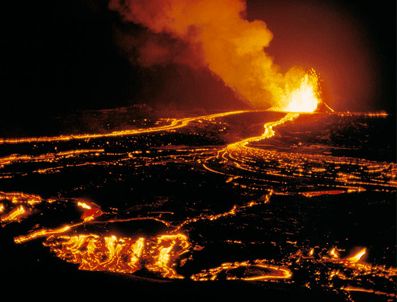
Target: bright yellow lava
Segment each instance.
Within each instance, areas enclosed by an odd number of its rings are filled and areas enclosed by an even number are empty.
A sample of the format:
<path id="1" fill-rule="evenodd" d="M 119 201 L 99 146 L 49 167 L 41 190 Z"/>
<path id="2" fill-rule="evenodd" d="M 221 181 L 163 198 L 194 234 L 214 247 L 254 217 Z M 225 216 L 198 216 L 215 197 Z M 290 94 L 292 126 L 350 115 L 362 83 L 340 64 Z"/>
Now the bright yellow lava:
<path id="1" fill-rule="evenodd" d="M 364 255 L 365 255 L 367 251 L 366 248 L 363 248 L 357 252 L 353 255 L 346 259 L 349 261 L 354 262 L 359 262 Z"/>
<path id="2" fill-rule="evenodd" d="M 314 72 L 310 73 L 306 73 L 303 77 L 298 88 L 295 89 L 286 96 L 286 100 L 282 103 L 288 104 L 282 108 L 282 111 L 291 112 L 314 112 L 320 102 L 319 92 L 318 77 Z"/>

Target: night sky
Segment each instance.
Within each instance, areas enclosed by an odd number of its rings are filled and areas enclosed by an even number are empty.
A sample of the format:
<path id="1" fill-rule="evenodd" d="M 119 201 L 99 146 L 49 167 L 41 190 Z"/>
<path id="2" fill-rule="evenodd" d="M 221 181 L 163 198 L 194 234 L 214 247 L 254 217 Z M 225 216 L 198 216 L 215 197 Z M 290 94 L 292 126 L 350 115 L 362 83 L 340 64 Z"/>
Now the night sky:
<path id="1" fill-rule="evenodd" d="M 0 126 L 13 132 L 21 132 L 33 123 L 44 125 L 49 116 L 61 116 L 85 109 L 113 108 L 139 103 L 146 103 L 153 106 L 188 109 L 201 108 L 212 110 L 239 108 L 245 105 L 218 79 L 205 70 L 170 64 L 145 68 L 136 65 L 118 43 L 117 36 L 120 30 L 134 35 L 146 31 L 138 26 L 124 24 L 116 13 L 108 10 L 106 0 L 62 0 L 58 1 L 10 1 L 2 7 L 0 82 L 0 91 L 2 103 Z M 361 107 L 360 100 L 351 100 L 343 105 L 337 105 L 331 97 L 328 102 L 341 110 L 380 110 L 395 111 L 395 85 L 396 81 L 395 68 L 396 38 L 395 27 L 395 1 L 337 1 L 325 0 L 324 3 L 347 18 L 351 18 L 365 40 L 366 51 L 371 54 L 372 63 L 376 71 L 376 83 L 372 90 L 371 99 L 377 99 Z M 263 18 L 275 35 L 274 46 L 270 47 L 269 52 L 282 67 L 294 59 L 310 64 L 306 59 L 311 56 L 293 57 L 282 54 L 280 45 L 291 38 L 286 33 L 288 29 L 276 20 L 282 20 L 283 16 L 265 16 L 271 12 L 272 2 L 279 4 L 272 8 L 274 12 L 279 11 L 280 2 L 293 11 L 294 1 L 268 1 L 263 5 L 261 0 L 248 1 L 248 18 Z M 316 1 L 298 1 L 309 7 Z M 311 31 L 317 30 L 314 23 Z M 335 48 L 336 53 L 344 50 Z M 312 63 L 321 65 L 320 61 Z"/>

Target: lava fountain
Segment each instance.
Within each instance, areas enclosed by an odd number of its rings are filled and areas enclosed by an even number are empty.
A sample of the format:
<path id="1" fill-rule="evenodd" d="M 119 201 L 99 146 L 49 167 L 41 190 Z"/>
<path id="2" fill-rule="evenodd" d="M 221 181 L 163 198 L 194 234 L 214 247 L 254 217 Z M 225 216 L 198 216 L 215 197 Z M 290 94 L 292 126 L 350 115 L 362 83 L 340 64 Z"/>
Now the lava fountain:
<path id="1" fill-rule="evenodd" d="M 315 72 L 311 72 L 306 74 L 302 79 L 299 87 L 291 92 L 287 98 L 287 105 L 281 109 L 281 111 L 292 112 L 314 112 L 317 108 L 320 101 L 319 91 L 318 78 Z"/>

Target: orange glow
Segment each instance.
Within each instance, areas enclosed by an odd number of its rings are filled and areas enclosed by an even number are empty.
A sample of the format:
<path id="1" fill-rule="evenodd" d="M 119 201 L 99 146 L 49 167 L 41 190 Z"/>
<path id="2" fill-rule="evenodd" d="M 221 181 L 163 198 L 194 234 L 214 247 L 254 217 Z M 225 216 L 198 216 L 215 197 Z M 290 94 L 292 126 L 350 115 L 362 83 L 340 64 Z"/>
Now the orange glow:
<path id="1" fill-rule="evenodd" d="M 15 192 L 10 193 L 0 192 L 0 207 L 6 214 L 0 217 L 0 221 L 13 222 L 35 213 L 46 214 L 42 209 L 51 207 L 53 202 L 68 202 L 81 215 L 79 221 L 69 221 L 67 225 L 58 225 L 51 229 L 40 228 L 38 223 L 24 235 L 15 237 L 14 241 L 18 244 L 41 238 L 44 244 L 56 257 L 77 267 L 81 270 L 110 272 L 128 274 L 148 272 L 162 278 L 176 279 L 189 278 L 193 281 L 234 280 L 250 282 L 280 282 L 299 285 L 300 272 L 308 271 L 304 287 L 323 287 L 330 290 L 349 292 L 359 291 L 377 294 L 391 295 L 387 288 L 377 292 L 378 286 L 373 283 L 374 289 L 363 281 L 379 278 L 388 282 L 397 275 L 396 269 L 380 265 L 374 265 L 361 261 L 366 253 L 365 247 L 350 257 L 338 255 L 345 249 L 339 249 L 327 243 L 325 248 L 306 246 L 298 238 L 286 241 L 288 246 L 279 257 L 272 259 L 252 259 L 240 262 L 239 258 L 234 259 L 229 255 L 225 259 L 189 272 L 190 264 L 184 267 L 184 272 L 178 270 L 189 261 L 200 261 L 196 254 L 207 246 L 192 236 L 192 241 L 197 240 L 195 246 L 190 243 L 187 231 L 194 228 L 193 224 L 200 221 L 205 221 L 209 223 L 243 214 L 248 209 L 253 212 L 255 206 L 267 207 L 271 201 L 271 196 L 276 195 L 300 194 L 313 199 L 303 199 L 308 202 L 322 195 L 344 194 L 363 191 L 365 185 L 351 168 L 348 173 L 338 172 L 332 177 L 337 177 L 339 184 L 335 187 L 309 187 L 312 191 L 298 192 L 285 190 L 275 191 L 270 187 L 259 187 L 260 194 L 227 205 L 223 212 L 215 212 L 211 210 L 200 212 L 193 212 L 192 217 L 180 217 L 169 211 L 146 213 L 155 217 L 146 217 L 133 211 L 122 214 L 122 208 L 109 208 L 102 210 L 99 205 L 85 199 L 61 197 L 54 199 L 45 199 L 39 196 L 25 193 Z M 299 172 L 299 177 L 311 177 L 309 173 L 320 174 L 334 171 L 326 164 L 356 165 L 372 173 L 380 173 L 378 186 L 385 184 L 395 186 L 396 167 L 387 163 L 380 163 L 359 159 L 353 161 L 349 158 L 320 155 L 309 155 L 261 149 L 263 145 L 254 143 L 276 136 L 276 127 L 295 121 L 301 114 L 297 112 L 289 112 L 277 120 L 266 122 L 260 135 L 246 138 L 223 147 L 217 147 L 211 154 L 205 149 L 193 149 L 203 153 L 199 160 L 208 171 L 226 175 L 224 179 L 227 184 L 237 185 L 241 176 L 236 173 L 210 167 L 208 156 L 222 159 L 222 164 L 232 163 L 239 169 L 249 169 L 256 158 L 266 161 L 273 160 L 277 167 L 284 167 L 287 175 Z M 131 235 L 109 234 L 110 231 L 118 228 L 109 227 L 112 223 L 151 220 L 161 223 L 165 233 L 138 233 Z M 157 131 L 169 131 L 183 127 L 194 121 L 209 120 L 238 113 L 225 112 L 206 116 L 176 119 L 169 125 L 151 129 Z M 254 242 L 248 242 L 243 238 L 232 239 L 224 241 L 236 245 L 242 249 L 249 249 Z M 50 162 L 63 153 L 56 153 L 47 157 L 30 157 L 27 161 L 39 161 Z M 261 169 L 260 173 L 272 175 L 282 175 L 276 169 L 272 170 Z M 129 157 L 143 153 L 140 149 L 127 152 Z M 250 180 L 249 185 L 256 185 L 258 172 Z M 68 151 L 67 156 L 82 154 L 83 150 L 75 153 Z M 366 182 L 378 181 L 378 177 L 374 176 Z M 313 167 L 305 167 L 307 162 L 314 162 Z M 111 160 L 102 162 L 105 166 L 111 164 Z M 276 239 L 272 244 L 276 247 L 280 244 Z M 34 207 L 41 202 L 43 207 Z M 132 229 L 123 227 L 123 232 Z M 48 139 L 56 141 L 57 136 Z M 395 183 L 385 183 L 392 179 Z M 345 286 L 352 284 L 357 288 Z M 92 134 L 96 137 L 104 134 Z M 182 147 L 193 151 L 191 147 Z"/>
<path id="2" fill-rule="evenodd" d="M 225 275 L 225 280 L 257 281 L 272 281 L 280 279 L 290 279 L 292 275 L 291 271 L 287 268 L 270 264 L 263 260 L 256 260 L 252 262 L 248 261 L 241 262 L 223 263 L 219 267 L 208 269 L 198 273 L 191 276 L 191 279 L 195 281 L 213 281 L 222 279 L 221 275 Z M 244 268 L 244 272 L 242 276 L 238 276 L 235 272 L 239 268 Z"/>
<path id="3" fill-rule="evenodd" d="M 239 0 L 203 0 L 199 1 L 183 0 L 156 0 L 150 1 L 122 0 L 111 0 L 109 5 L 111 9 L 119 12 L 125 20 L 142 25 L 155 33 L 164 33 L 181 40 L 192 50 L 188 55 L 190 64 L 202 65 L 208 68 L 253 108 L 268 108 L 272 107 L 282 111 L 293 112 L 312 112 L 316 109 L 318 102 L 318 79 L 314 73 L 305 73 L 302 68 L 292 67 L 285 74 L 281 72 L 279 67 L 265 51 L 273 38 L 273 34 L 263 21 L 259 20 L 250 21 L 244 18 L 246 14 L 246 2 Z M 194 50 L 201 49 L 198 56 Z M 194 29 L 194 35 L 190 32 Z"/>
<path id="4" fill-rule="evenodd" d="M 149 257 L 156 260 L 148 263 L 146 266 L 151 271 L 160 273 L 164 278 L 174 278 L 183 279 L 183 276 L 177 274 L 173 267 L 175 265 L 175 261 L 183 254 L 189 251 L 190 244 L 186 236 L 180 233 L 173 235 L 164 235 L 158 236 L 156 242 L 151 244 L 149 247 L 148 254 Z"/>
<path id="5" fill-rule="evenodd" d="M 58 257 L 72 263 L 79 264 L 79 268 L 82 270 L 119 272 L 130 273 L 134 272 L 140 268 L 139 260 L 143 251 L 144 238 L 131 239 L 129 238 L 119 238 L 113 235 L 104 237 L 94 234 L 80 234 L 71 236 L 64 235 L 60 236 L 51 236 L 45 241 L 44 245 L 50 247 L 50 249 Z M 121 261 L 123 259 L 126 261 Z"/>
<path id="6" fill-rule="evenodd" d="M 381 296 L 385 296 L 391 298 L 397 298 L 397 294 L 393 293 L 388 293 L 371 289 L 361 288 L 360 287 L 346 286 L 347 287 L 342 287 L 341 289 L 348 292 L 356 292 L 367 293 Z"/>
<path id="7" fill-rule="evenodd" d="M 14 204 L 27 204 L 32 206 L 38 204 L 42 202 L 42 198 L 41 197 L 37 195 L 19 192 L 1 192 L 0 190 L 0 199 L 8 200 L 9 201 Z"/>
<path id="8" fill-rule="evenodd" d="M 348 261 L 353 262 L 359 262 L 362 258 L 367 252 L 367 249 L 366 248 L 362 248 L 362 249 L 358 251 L 358 252 L 351 256 L 347 258 Z"/>
<path id="9" fill-rule="evenodd" d="M 299 71 L 295 75 L 295 70 L 291 70 L 291 76 L 285 76 L 286 86 L 286 91 L 278 97 L 281 99 L 280 105 L 273 108 L 275 110 L 283 111 L 288 112 L 314 112 L 317 108 L 321 101 L 320 98 L 318 78 L 317 74 L 313 71 L 306 73 L 303 77 L 299 78 Z"/>
<path id="10" fill-rule="evenodd" d="M 330 254 L 332 258 L 337 258 L 335 259 L 339 258 L 339 254 L 336 248 L 335 247 L 333 248 L 329 251 L 329 255 Z"/>
<path id="11" fill-rule="evenodd" d="M 78 201 L 77 204 L 77 206 L 83 209 L 89 210 L 93 208 L 86 202 L 82 201 Z"/>
<path id="12" fill-rule="evenodd" d="M 255 142 L 273 137 L 275 135 L 275 131 L 272 129 L 275 127 L 283 124 L 287 122 L 292 121 L 297 118 L 299 117 L 299 113 L 288 113 L 282 118 L 276 121 L 270 122 L 264 124 L 264 131 L 262 135 L 248 138 L 228 145 L 223 151 L 236 151 L 242 148 L 249 148 L 246 146 L 250 143 Z"/>
<path id="13" fill-rule="evenodd" d="M 86 201 L 79 200 L 76 204 L 82 212 L 81 219 L 85 222 L 91 221 L 98 217 L 102 215 L 103 213 L 99 206 L 94 203 Z"/>
<path id="14" fill-rule="evenodd" d="M 199 221 L 206 220 L 213 221 L 226 217 L 230 216 L 234 216 L 239 212 L 244 209 L 249 208 L 260 205 L 261 204 L 266 204 L 270 202 L 270 199 L 273 194 L 273 190 L 271 190 L 264 196 L 264 200 L 261 202 L 255 201 L 251 201 L 245 204 L 241 205 L 233 205 L 231 209 L 228 211 L 222 213 L 216 214 L 201 215 L 196 217 L 190 218 L 188 218 L 175 228 L 175 232 L 180 230 L 187 225 L 195 223 Z"/>
<path id="15" fill-rule="evenodd" d="M 209 120 L 239 114 L 250 111 L 244 110 L 239 110 L 237 111 L 224 112 L 206 115 L 182 118 L 178 119 L 167 119 L 171 122 L 165 125 L 145 128 L 115 131 L 108 133 L 77 134 L 71 135 L 48 136 L 38 137 L 14 138 L 0 138 L 0 144 L 14 144 L 27 143 L 50 142 L 54 142 L 78 140 L 94 139 L 99 138 L 118 137 L 129 136 L 166 131 L 182 128 L 188 125 L 192 122 L 203 120 Z M 62 155 L 60 156 L 94 152 L 103 152 L 103 149 L 96 149 L 94 150 L 82 150 L 63 152 L 55 155 Z M 13 156 L 10 158 L 3 159 L 5 165 L 13 161 L 18 160 L 19 156 Z M 42 158 L 47 159 L 55 156 L 53 154 L 39 156 Z M 23 160 L 32 160 L 32 158 L 23 157 Z M 2 160 L 0 158 L 0 164 L 3 164 Z"/>
<path id="16" fill-rule="evenodd" d="M 362 192 L 366 190 L 365 188 L 357 187 L 348 187 L 347 190 L 330 190 L 314 191 L 310 191 L 299 193 L 302 195 L 308 198 L 319 197 L 319 196 L 330 195 L 337 195 L 349 193 Z"/>
<path id="17" fill-rule="evenodd" d="M 22 235 L 15 238 L 14 237 L 14 242 L 17 244 L 21 244 L 38 238 L 45 237 L 56 234 L 64 233 L 70 231 L 71 229 L 80 224 L 75 224 L 77 225 L 67 225 L 54 229 L 42 229 L 35 231 L 32 232 L 26 235 Z"/>
<path id="18" fill-rule="evenodd" d="M 28 212 L 22 205 L 12 210 L 8 213 L 0 217 L 0 223 L 7 223 L 20 221 L 22 218 L 28 215 Z"/>
<path id="19" fill-rule="evenodd" d="M 282 108 L 281 107 L 282 111 L 291 112 L 314 112 L 320 102 L 318 90 L 318 79 L 315 73 L 305 74 L 300 83 L 299 87 L 291 92 L 283 103 L 288 104 Z"/>
<path id="20" fill-rule="evenodd" d="M 2 203 L 0 203 L 0 223 L 5 224 L 19 222 L 28 217 L 32 214 L 34 209 L 36 205 L 40 204 L 43 200 L 40 196 L 32 194 L 25 193 L 19 192 L 4 192 L 0 191 L 0 200 L 2 200 L 10 202 L 9 207 Z M 53 201 L 51 198 L 46 201 L 49 203 Z"/>
<path id="21" fill-rule="evenodd" d="M 184 277 L 176 272 L 174 267 L 181 256 L 189 251 L 190 245 L 188 238 L 183 234 L 182 233 L 167 235 L 159 235 L 152 238 L 148 238 L 140 237 L 136 238 L 130 237 L 119 237 L 115 235 L 105 236 L 94 234 L 84 234 L 72 235 L 50 236 L 44 243 L 57 257 L 71 263 L 79 264 L 79 269 L 93 271 L 107 271 L 123 273 L 133 273 L 145 267 L 149 271 L 159 274 L 162 278 L 179 279 Z"/>

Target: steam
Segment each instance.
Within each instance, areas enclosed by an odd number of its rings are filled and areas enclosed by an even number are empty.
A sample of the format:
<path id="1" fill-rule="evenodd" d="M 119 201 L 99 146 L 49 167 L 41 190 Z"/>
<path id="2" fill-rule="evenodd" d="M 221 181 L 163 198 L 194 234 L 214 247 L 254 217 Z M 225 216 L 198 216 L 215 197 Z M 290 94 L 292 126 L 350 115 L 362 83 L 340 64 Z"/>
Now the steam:
<path id="1" fill-rule="evenodd" d="M 253 107 L 257 108 L 270 107 L 283 108 L 287 106 L 290 92 L 299 88 L 302 79 L 305 75 L 305 71 L 294 67 L 285 74 L 281 73 L 273 60 L 265 51 L 272 39 L 273 35 L 264 22 L 259 20 L 249 21 L 244 18 L 246 11 L 246 5 L 245 0 L 116 0 L 110 0 L 109 8 L 119 12 L 125 21 L 131 22 L 142 25 L 155 34 L 168 35 L 178 45 L 187 45 L 183 47 L 177 47 L 180 61 L 190 65 L 201 64 L 205 66 L 218 77 L 239 96 Z M 169 53 L 175 53 L 175 48 L 151 39 L 140 48 L 140 60 L 144 65 L 149 63 L 160 62 L 174 58 Z"/>

